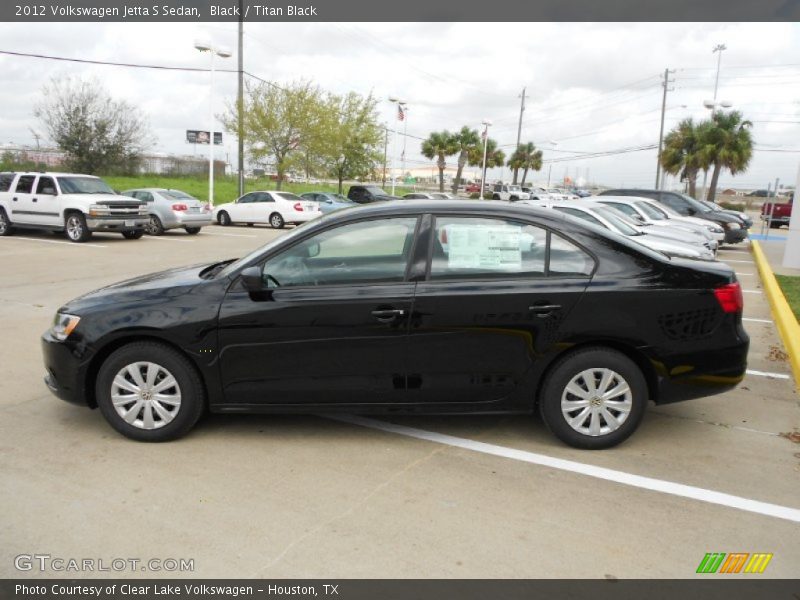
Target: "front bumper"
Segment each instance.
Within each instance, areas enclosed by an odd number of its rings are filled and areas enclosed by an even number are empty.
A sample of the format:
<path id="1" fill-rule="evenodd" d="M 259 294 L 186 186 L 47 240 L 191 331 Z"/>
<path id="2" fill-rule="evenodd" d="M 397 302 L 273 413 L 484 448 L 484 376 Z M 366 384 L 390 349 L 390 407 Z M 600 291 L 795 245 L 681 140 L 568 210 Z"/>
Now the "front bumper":
<path id="1" fill-rule="evenodd" d="M 725 229 L 725 235 L 724 242 L 727 244 L 733 244 L 742 242 L 743 240 L 747 238 L 747 231 L 744 227 L 736 230 Z"/>
<path id="2" fill-rule="evenodd" d="M 46 371 L 44 381 L 50 391 L 59 398 L 67 402 L 78 405 L 86 406 L 90 405 L 85 388 L 86 374 L 91 357 L 84 354 L 79 345 L 58 341 L 47 330 L 41 339 L 44 364 Z"/>
<path id="3" fill-rule="evenodd" d="M 128 217 L 114 216 L 91 216 L 86 218 L 87 227 L 92 231 L 117 231 L 117 232 L 138 230 L 143 229 L 150 219 L 146 216 L 137 216 Z"/>

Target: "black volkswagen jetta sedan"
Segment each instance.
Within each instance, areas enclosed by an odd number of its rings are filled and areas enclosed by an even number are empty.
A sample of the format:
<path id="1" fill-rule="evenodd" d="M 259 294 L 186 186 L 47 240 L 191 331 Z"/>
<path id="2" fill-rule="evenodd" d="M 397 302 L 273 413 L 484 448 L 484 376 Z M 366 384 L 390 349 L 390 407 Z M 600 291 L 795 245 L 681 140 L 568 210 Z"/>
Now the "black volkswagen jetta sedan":
<path id="1" fill-rule="evenodd" d="M 717 394 L 736 386 L 745 374 L 749 338 L 742 327 L 742 293 L 733 271 L 725 264 L 671 259 L 605 230 L 558 212 L 498 202 L 386 202 L 337 212 L 296 229 L 241 259 L 170 270 L 116 284 L 87 294 L 64 305 L 43 338 L 47 385 L 57 396 L 74 403 L 97 407 L 116 430 L 135 440 L 166 441 L 186 434 L 204 412 L 310 413 L 344 411 L 359 413 L 540 413 L 549 430 L 569 445 L 592 449 L 612 447 L 629 437 L 640 423 L 648 400 L 663 403 Z"/>

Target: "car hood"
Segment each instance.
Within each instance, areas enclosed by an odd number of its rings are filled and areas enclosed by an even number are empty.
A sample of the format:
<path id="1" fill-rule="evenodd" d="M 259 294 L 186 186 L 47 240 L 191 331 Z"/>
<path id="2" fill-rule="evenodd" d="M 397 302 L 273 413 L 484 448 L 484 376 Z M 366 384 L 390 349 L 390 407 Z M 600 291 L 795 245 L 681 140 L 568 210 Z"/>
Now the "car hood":
<path id="1" fill-rule="evenodd" d="M 126 280 L 103 287 L 78 297 L 70 301 L 59 310 L 66 312 L 72 312 L 80 315 L 84 311 L 94 306 L 101 305 L 107 305 L 111 302 L 121 302 L 133 299 L 142 300 L 150 298 L 157 298 L 162 299 L 168 296 L 173 297 L 188 293 L 198 285 L 207 281 L 200 277 L 201 272 L 208 267 L 209 263 L 187 266 L 149 274 Z"/>
<path id="2" fill-rule="evenodd" d="M 734 216 L 718 211 L 712 211 L 707 213 L 703 213 L 703 218 L 721 223 L 734 223 L 741 224 L 741 220 Z"/>
<path id="3" fill-rule="evenodd" d="M 142 204 L 142 201 L 135 198 L 123 195 L 111 194 L 64 194 L 69 196 L 73 196 L 85 199 L 91 199 L 91 202 L 95 204 L 108 205 L 123 203 L 127 204 L 131 203 Z"/>

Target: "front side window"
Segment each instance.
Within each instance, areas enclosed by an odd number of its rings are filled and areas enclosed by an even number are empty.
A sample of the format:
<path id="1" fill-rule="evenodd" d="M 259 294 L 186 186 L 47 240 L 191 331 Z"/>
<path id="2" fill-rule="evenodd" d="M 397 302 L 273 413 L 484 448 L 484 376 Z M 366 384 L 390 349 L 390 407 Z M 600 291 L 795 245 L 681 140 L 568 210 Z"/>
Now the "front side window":
<path id="1" fill-rule="evenodd" d="M 352 223 L 322 232 L 298 243 L 266 261 L 261 271 L 266 286 L 281 287 L 403 282 L 413 242 L 417 221 L 417 217 L 403 217 Z"/>
<path id="2" fill-rule="evenodd" d="M 37 184 L 36 193 L 44 195 L 56 195 L 56 190 L 54 180 L 50 177 L 40 177 Z"/>
<path id="3" fill-rule="evenodd" d="M 253 193 L 248 193 L 241 197 L 237 200 L 237 204 L 251 203 L 255 201 L 255 194 Z"/>
<path id="4" fill-rule="evenodd" d="M 547 231 L 535 226 L 503 219 L 458 217 L 437 217 L 431 261 L 430 276 L 432 280 L 477 277 L 495 277 L 522 276 L 541 277 L 545 275 Z"/>

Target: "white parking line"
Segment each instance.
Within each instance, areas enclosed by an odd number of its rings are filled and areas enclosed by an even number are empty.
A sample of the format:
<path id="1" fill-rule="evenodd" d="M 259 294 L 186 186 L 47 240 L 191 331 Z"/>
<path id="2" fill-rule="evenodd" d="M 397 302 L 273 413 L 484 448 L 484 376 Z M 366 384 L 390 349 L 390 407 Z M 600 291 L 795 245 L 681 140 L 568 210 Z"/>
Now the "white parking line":
<path id="1" fill-rule="evenodd" d="M 60 244 L 77 247 L 105 248 L 106 246 L 101 244 L 87 243 L 78 243 L 67 241 L 51 240 L 16 236 L 12 236 L 3 239 L 8 240 L 21 240 L 45 243 Z"/>
<path id="2" fill-rule="evenodd" d="M 743 263 L 748 264 L 754 264 L 753 261 L 739 260 L 728 260 L 722 259 L 721 262 Z"/>
<path id="3" fill-rule="evenodd" d="M 754 370 L 750 370 L 746 370 L 746 374 L 751 375 L 755 375 L 760 376 L 777 379 L 790 379 L 790 375 L 782 373 L 765 372 Z"/>
<path id="4" fill-rule="evenodd" d="M 758 290 L 742 290 L 743 293 L 758 294 L 762 294 L 762 291 Z"/>
<path id="5" fill-rule="evenodd" d="M 635 487 L 723 506 L 754 513 L 800 523 L 800 509 L 773 504 L 697 487 L 648 477 L 530 452 L 395 424 L 353 415 L 336 415 L 324 415 L 331 419 L 343 422 L 482 453 L 529 463 Z"/>
<path id="6" fill-rule="evenodd" d="M 736 272 L 736 275 L 739 276 L 754 276 L 754 273 L 738 272 Z"/>
<path id="7" fill-rule="evenodd" d="M 257 237 L 256 235 L 244 234 L 235 234 L 216 232 L 203 232 L 203 235 L 212 235 L 232 237 L 242 237 L 253 238 Z"/>
<path id="8" fill-rule="evenodd" d="M 177 242 L 182 243 L 192 243 L 195 241 L 193 240 L 177 239 L 152 236 L 148 236 L 148 239 L 159 241 Z"/>
<path id="9" fill-rule="evenodd" d="M 773 321 L 769 319 L 747 318 L 743 317 L 742 320 L 744 321 L 753 322 L 768 323 L 772 325 Z"/>

